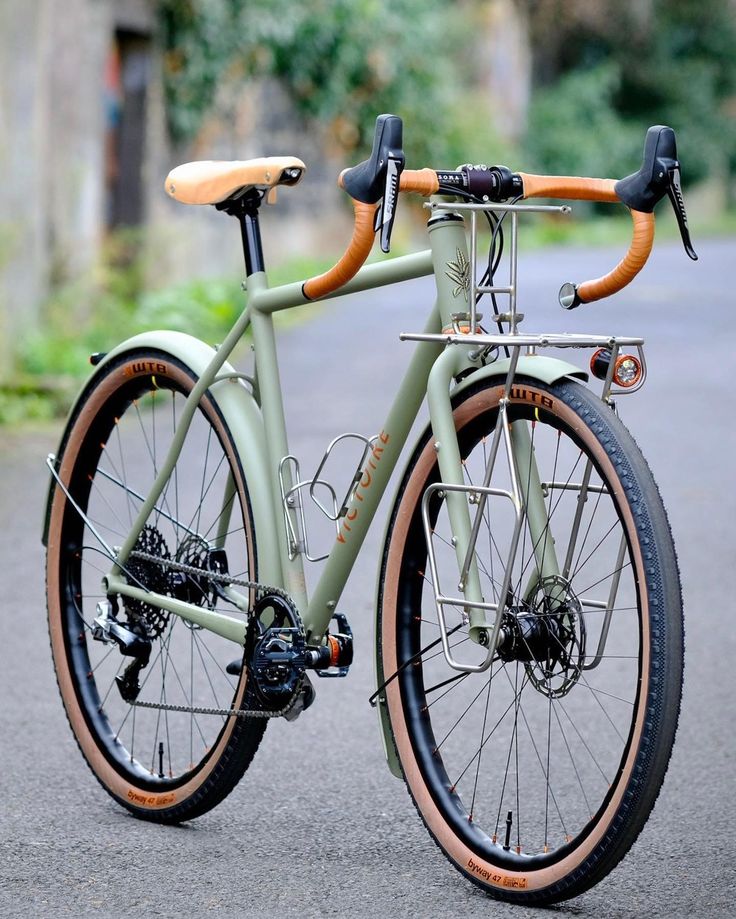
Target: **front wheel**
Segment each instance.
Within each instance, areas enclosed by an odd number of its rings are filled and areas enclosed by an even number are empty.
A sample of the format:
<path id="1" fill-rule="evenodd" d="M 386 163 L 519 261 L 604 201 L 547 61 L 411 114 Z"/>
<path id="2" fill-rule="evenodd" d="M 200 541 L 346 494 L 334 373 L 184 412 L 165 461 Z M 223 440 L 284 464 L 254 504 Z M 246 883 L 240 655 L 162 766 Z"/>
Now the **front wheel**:
<path id="1" fill-rule="evenodd" d="M 500 492 L 512 490 L 508 456 L 499 453 L 491 485 L 500 490 L 485 503 L 475 555 L 485 601 L 502 608 L 500 639 L 490 668 L 479 674 L 450 668 L 443 652 L 421 512 L 422 495 L 440 476 L 430 436 L 417 448 L 397 498 L 383 562 L 380 603 L 381 681 L 395 746 L 410 793 L 428 829 L 443 852 L 463 874 L 497 898 L 523 903 L 551 903 L 582 893 L 606 875 L 628 851 L 651 811 L 666 771 L 677 723 L 682 679 L 683 631 L 678 569 L 667 518 L 653 478 L 633 439 L 612 411 L 581 385 L 567 380 L 551 386 L 520 378 L 512 389 L 508 409 L 511 426 L 523 426 L 525 454 L 513 457 L 525 492 L 536 489 L 544 503 L 543 515 L 526 500 L 516 554 L 509 560 L 515 521 L 512 502 Z M 482 484 L 503 388 L 499 379 L 471 386 L 455 401 L 454 414 L 467 486 Z M 457 590 L 458 572 L 443 492 L 438 489 L 428 505 L 439 587 L 446 597 Z M 456 660 L 474 665 L 484 660 L 487 650 L 470 639 L 467 613 L 461 606 L 445 607 L 448 641 Z M 510 578 L 505 597 L 498 594 L 508 567 Z M 471 516 L 479 496 L 468 493 Z"/>

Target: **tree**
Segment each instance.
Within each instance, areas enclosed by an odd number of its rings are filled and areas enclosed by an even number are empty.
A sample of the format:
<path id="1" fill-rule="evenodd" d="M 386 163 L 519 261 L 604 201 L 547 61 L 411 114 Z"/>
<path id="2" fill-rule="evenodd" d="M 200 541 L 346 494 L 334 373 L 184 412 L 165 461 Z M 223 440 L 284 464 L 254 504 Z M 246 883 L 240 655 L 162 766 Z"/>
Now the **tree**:
<path id="1" fill-rule="evenodd" d="M 732 111 L 736 89 L 736 19 L 732 0 L 649 0 L 645 2 L 600 0 L 584 3 L 580 0 L 519 0 L 528 4 L 535 49 L 535 73 L 538 87 L 530 116 L 529 146 L 540 168 L 563 172 L 593 171 L 616 176 L 632 169 L 640 152 L 646 127 L 658 123 L 669 124 L 676 129 L 685 178 L 692 181 L 711 173 L 736 172 L 736 120 Z"/>
<path id="2" fill-rule="evenodd" d="M 408 162 L 451 164 L 466 155 L 460 151 L 468 130 L 478 131 L 471 119 L 458 119 L 456 108 L 458 88 L 469 80 L 446 50 L 473 42 L 474 1 L 449 6 L 442 0 L 316 0 L 301 4 L 280 0 L 159 0 L 162 37 L 165 49 L 165 77 L 170 129 L 175 140 L 186 140 L 195 135 L 205 114 L 213 108 L 219 83 L 271 76 L 284 83 L 299 113 L 329 125 L 334 141 L 346 151 L 368 149 L 376 114 L 388 111 L 404 116 L 410 128 L 405 137 Z"/>

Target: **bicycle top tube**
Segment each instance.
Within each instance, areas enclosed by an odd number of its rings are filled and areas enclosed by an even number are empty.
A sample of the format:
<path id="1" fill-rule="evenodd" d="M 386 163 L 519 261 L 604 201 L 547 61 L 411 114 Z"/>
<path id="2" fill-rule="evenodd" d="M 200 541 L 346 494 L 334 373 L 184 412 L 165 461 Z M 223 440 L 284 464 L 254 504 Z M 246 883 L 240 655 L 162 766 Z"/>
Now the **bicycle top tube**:
<path id="1" fill-rule="evenodd" d="M 381 115 L 377 119 L 371 155 L 367 160 L 341 173 L 337 183 L 350 195 L 354 210 L 354 231 L 345 252 L 331 269 L 304 282 L 301 290 L 307 301 L 324 298 L 341 289 L 355 276 L 367 259 L 378 231 L 383 251 L 388 252 L 400 192 L 411 192 L 426 196 L 445 194 L 487 205 L 529 198 L 571 199 L 624 204 L 629 208 L 633 224 L 631 241 L 627 253 L 611 271 L 601 277 L 576 284 L 565 284 L 560 293 L 560 302 L 567 310 L 609 296 L 625 288 L 642 269 L 651 253 L 654 237 L 654 206 L 667 194 L 672 202 L 687 255 L 697 260 L 691 243 L 680 185 L 680 171 L 674 131 L 667 126 L 653 126 L 647 132 L 641 169 L 620 180 L 572 176 L 548 176 L 512 171 L 506 166 L 465 165 L 456 170 L 404 169 L 402 120 L 394 115 Z M 295 157 L 282 156 L 232 162 L 195 162 L 176 167 L 165 180 L 167 193 L 183 203 L 214 204 L 222 209 L 252 191 L 273 204 L 278 185 L 295 185 L 303 175 L 305 164 Z"/>

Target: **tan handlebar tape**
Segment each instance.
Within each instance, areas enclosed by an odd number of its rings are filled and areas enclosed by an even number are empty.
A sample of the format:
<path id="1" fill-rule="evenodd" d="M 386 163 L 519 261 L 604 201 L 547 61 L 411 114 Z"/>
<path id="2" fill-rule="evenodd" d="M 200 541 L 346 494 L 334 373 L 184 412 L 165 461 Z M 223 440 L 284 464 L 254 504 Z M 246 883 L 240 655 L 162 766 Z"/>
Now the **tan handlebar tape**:
<path id="1" fill-rule="evenodd" d="M 418 193 L 424 196 L 429 196 L 435 194 L 439 188 L 439 180 L 436 172 L 430 168 L 426 167 L 419 170 L 405 170 L 401 173 L 399 189 L 403 192 L 413 192 Z"/>
<path id="2" fill-rule="evenodd" d="M 338 262 L 328 271 L 305 282 L 303 286 L 303 293 L 309 300 L 315 300 L 325 296 L 341 287 L 354 277 L 369 255 L 374 242 L 374 216 L 377 205 L 364 203 L 351 199 L 354 207 L 355 217 L 353 236 L 345 252 Z"/>
<path id="3" fill-rule="evenodd" d="M 633 223 L 633 236 L 628 252 L 612 271 L 599 278 L 579 284 L 576 288 L 578 300 L 585 304 L 614 294 L 630 283 L 646 262 L 650 254 L 654 238 L 654 214 L 630 210 Z M 615 180 L 564 176 L 542 176 L 519 173 L 522 179 L 525 197 L 546 197 L 563 199 L 586 200 L 616 203 L 620 201 L 615 191 Z"/>
<path id="4" fill-rule="evenodd" d="M 418 193 L 424 196 L 429 196 L 436 193 L 439 188 L 439 180 L 436 172 L 430 168 L 426 167 L 418 170 L 403 170 L 400 176 L 399 190 L 403 192 L 411 192 Z M 343 170 L 338 179 L 338 185 L 344 189 L 343 179 L 344 173 L 349 170 Z"/>
<path id="5" fill-rule="evenodd" d="M 580 301 L 586 303 L 601 299 L 617 292 L 630 283 L 647 261 L 653 245 L 655 224 L 654 214 L 630 210 L 634 226 L 632 242 L 627 253 L 614 269 L 604 276 L 578 285 L 577 294 Z"/>
<path id="6" fill-rule="evenodd" d="M 587 200 L 616 203 L 620 201 L 614 189 L 615 180 L 582 177 L 560 176 L 546 176 L 518 173 L 523 183 L 523 197 L 545 197 L 576 200 Z"/>
<path id="7" fill-rule="evenodd" d="M 378 204 L 368 204 L 351 199 L 354 207 L 355 221 L 352 239 L 346 251 L 336 265 L 328 271 L 305 282 L 303 286 L 303 293 L 309 300 L 316 300 L 336 290 L 352 279 L 365 262 L 372 248 L 374 237 L 374 217 Z M 427 196 L 434 194 L 440 188 L 436 172 L 428 167 L 420 170 L 404 170 L 400 177 L 400 191 L 417 193 Z M 338 179 L 338 185 L 343 188 L 343 170 Z"/>

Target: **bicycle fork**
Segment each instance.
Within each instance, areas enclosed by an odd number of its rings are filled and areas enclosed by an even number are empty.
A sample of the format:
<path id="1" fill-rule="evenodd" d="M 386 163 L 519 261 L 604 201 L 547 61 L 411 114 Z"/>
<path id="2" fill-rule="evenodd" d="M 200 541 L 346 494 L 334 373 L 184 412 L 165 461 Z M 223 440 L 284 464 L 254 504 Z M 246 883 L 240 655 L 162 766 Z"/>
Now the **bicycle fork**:
<path id="1" fill-rule="evenodd" d="M 465 480 L 449 394 L 451 382 L 465 361 L 461 348 L 448 347 L 434 364 L 427 387 L 430 416 L 441 481 L 430 486 L 423 497 L 422 513 L 444 654 L 450 667 L 459 671 L 480 672 L 487 670 L 493 661 L 510 592 L 512 572 L 525 519 L 533 549 L 535 568 L 524 595 L 529 595 L 538 579 L 559 578 L 560 570 L 528 425 L 525 421 L 508 422 L 508 405 L 520 349 L 514 347 L 492 438 L 482 485 L 468 484 Z M 514 523 L 497 599 L 484 597 L 475 549 L 488 500 L 491 496 L 507 498 L 513 506 Z M 459 574 L 457 589 L 461 596 L 446 595 L 441 591 L 432 537 L 430 502 L 435 495 L 445 498 Z M 469 625 L 470 639 L 488 649 L 481 664 L 464 663 L 455 659 L 449 644 L 449 632 L 444 611 L 445 606 L 461 607 Z M 490 485 L 502 440 L 508 460 L 510 489 L 500 489 Z M 470 505 L 475 505 L 475 515 L 471 521 Z"/>

